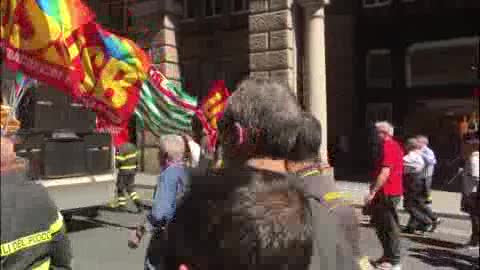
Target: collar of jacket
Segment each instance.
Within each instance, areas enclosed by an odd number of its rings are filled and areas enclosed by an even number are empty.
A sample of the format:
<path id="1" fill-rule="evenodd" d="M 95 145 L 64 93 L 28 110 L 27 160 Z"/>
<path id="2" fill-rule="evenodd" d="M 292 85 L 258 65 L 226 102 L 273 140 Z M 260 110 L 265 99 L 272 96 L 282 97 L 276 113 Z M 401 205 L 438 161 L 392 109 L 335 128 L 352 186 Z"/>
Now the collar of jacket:
<path id="1" fill-rule="evenodd" d="M 161 171 L 163 172 L 167 170 L 168 168 L 173 167 L 181 167 L 185 166 L 185 162 L 181 161 L 169 161 L 165 163 L 165 168 Z"/>

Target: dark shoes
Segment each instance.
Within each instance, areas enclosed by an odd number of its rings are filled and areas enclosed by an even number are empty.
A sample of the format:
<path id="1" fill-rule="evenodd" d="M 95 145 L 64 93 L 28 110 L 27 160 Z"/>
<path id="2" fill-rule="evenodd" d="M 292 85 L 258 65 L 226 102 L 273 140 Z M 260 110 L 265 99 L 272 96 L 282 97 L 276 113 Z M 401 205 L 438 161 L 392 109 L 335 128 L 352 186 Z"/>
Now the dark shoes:
<path id="1" fill-rule="evenodd" d="M 427 231 L 432 233 L 436 230 L 438 226 L 442 221 L 441 219 L 437 218 L 436 218 L 429 227 L 430 227 Z"/>
<path id="2" fill-rule="evenodd" d="M 480 248 L 479 241 L 475 241 L 471 240 L 463 246 L 464 249 L 471 250 L 479 249 Z"/>
<path id="3" fill-rule="evenodd" d="M 426 232 L 433 233 L 437 228 L 440 223 L 441 225 L 442 220 L 441 220 L 438 218 L 437 218 L 430 224 L 423 226 L 421 226 L 414 228 L 413 227 L 408 225 L 403 229 L 402 228 L 402 233 L 409 234 L 415 234 L 413 233 L 418 232 L 421 234 L 425 234 Z"/>
<path id="4" fill-rule="evenodd" d="M 415 229 L 410 227 L 405 227 L 402 229 L 402 233 L 407 234 L 413 234 L 415 233 Z"/>

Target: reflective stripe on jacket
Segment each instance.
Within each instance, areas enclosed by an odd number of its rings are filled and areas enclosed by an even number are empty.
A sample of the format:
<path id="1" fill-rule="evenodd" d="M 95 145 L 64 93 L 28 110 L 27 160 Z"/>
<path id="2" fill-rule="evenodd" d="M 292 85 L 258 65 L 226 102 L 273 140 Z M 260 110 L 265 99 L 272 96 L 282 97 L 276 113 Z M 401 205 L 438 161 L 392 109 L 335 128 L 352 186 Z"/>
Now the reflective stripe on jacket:
<path id="1" fill-rule="evenodd" d="M 48 230 L 38 232 L 28 235 L 22 237 L 14 240 L 7 243 L 2 243 L 0 247 L 1 250 L 0 255 L 2 257 L 6 257 L 26 249 L 28 249 L 40 244 L 50 242 L 54 238 L 55 234 L 59 232 L 62 228 L 64 226 L 62 214 L 58 213 L 58 217 L 56 221 L 52 224 L 50 226 Z"/>
<path id="2" fill-rule="evenodd" d="M 128 174 L 135 173 L 137 170 L 138 156 L 138 152 L 135 146 L 136 145 L 130 144 L 132 143 L 128 143 L 121 146 L 118 153 L 115 158 L 117 167 L 120 171 L 118 172 L 121 174 Z"/>

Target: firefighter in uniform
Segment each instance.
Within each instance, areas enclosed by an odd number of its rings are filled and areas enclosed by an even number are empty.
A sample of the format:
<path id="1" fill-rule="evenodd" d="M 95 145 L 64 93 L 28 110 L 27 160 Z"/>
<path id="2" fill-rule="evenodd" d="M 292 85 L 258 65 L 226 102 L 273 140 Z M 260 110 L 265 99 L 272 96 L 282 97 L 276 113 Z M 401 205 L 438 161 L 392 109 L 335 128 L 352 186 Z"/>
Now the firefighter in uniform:
<path id="1" fill-rule="evenodd" d="M 1 155 L 1 244 L 0 248 L 1 254 L 1 262 L 0 269 L 8 270 L 31 269 L 35 270 L 62 269 L 71 269 L 71 262 L 72 258 L 70 242 L 66 235 L 65 225 L 62 216 L 43 186 L 30 181 L 26 173 L 27 163 L 17 158 L 13 149 L 13 143 L 4 130 L 5 124 L 3 116 L 2 118 Z M 4 109 L 2 106 L 2 116 Z"/>
<path id="2" fill-rule="evenodd" d="M 125 143 L 121 145 L 116 156 L 116 167 L 118 168 L 117 185 L 117 199 L 112 206 L 115 208 L 119 207 L 122 208 L 126 207 L 127 203 L 127 195 L 133 201 L 136 206 L 138 211 L 141 211 L 142 205 L 138 193 L 135 191 L 134 186 L 135 178 L 137 170 L 138 158 L 138 153 L 137 149 L 135 145 L 131 143 Z"/>
<path id="3" fill-rule="evenodd" d="M 304 180 L 302 184 L 309 197 L 313 198 L 324 207 L 328 209 L 340 229 L 337 238 L 337 269 L 358 269 L 362 270 L 373 269 L 367 256 L 362 256 L 359 243 L 360 237 L 359 221 L 354 209 L 350 202 L 348 195 L 337 190 L 333 176 L 324 175 L 322 172 L 324 166 L 318 162 L 318 153 L 321 143 L 321 126 L 317 119 L 309 113 L 305 113 L 303 125 L 300 127 L 294 152 L 290 154 L 289 160 L 285 162 L 286 171 L 297 175 Z M 352 262 L 344 259 L 352 257 L 355 258 Z"/>

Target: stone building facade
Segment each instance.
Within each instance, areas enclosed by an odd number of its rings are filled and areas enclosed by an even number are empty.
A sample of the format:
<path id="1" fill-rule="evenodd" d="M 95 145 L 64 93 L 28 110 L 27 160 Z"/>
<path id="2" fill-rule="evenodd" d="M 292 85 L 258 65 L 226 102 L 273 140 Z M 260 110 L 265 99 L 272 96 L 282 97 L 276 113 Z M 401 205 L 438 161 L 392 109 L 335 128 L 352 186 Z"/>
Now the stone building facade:
<path id="1" fill-rule="evenodd" d="M 273 79 L 282 83 L 296 93 L 301 104 L 319 118 L 323 126 L 324 138 L 327 138 L 327 110 L 325 36 L 325 8 L 329 1 L 317 0 L 254 0 L 246 1 L 190 0 L 180 1 L 170 0 L 160 1 L 156 0 L 121 2 L 126 6 L 128 19 L 124 24 L 127 34 L 150 53 L 155 62 L 166 77 L 175 82 L 184 85 L 190 93 L 202 99 L 207 93 L 212 80 L 224 79 L 232 91 L 238 82 L 248 77 Z M 157 172 L 155 138 L 146 131 L 139 143 L 144 147 L 143 162 L 145 172 Z M 327 140 L 320 151 L 325 161 Z"/>
<path id="2" fill-rule="evenodd" d="M 239 81 L 247 77 L 269 78 L 283 83 L 295 92 L 302 106 L 315 114 L 322 123 L 324 143 L 320 154 L 326 159 L 327 147 L 341 142 L 344 156 L 336 156 L 335 168 L 363 167 L 364 139 L 362 134 L 368 121 L 391 120 L 400 133 L 422 132 L 428 135 L 437 133 L 440 125 L 434 118 L 430 108 L 466 108 L 471 103 L 478 108 L 478 101 L 472 101 L 472 89 L 480 85 L 480 37 L 478 33 L 478 15 L 480 11 L 480 0 L 441 1 L 431 0 L 331 0 L 272 0 L 86 0 L 87 4 L 96 12 L 98 21 L 112 31 L 131 38 L 150 53 L 155 64 L 171 80 L 186 87 L 191 94 L 204 98 L 212 80 L 224 79 L 231 91 Z M 138 134 L 138 142 L 143 148 L 143 168 L 149 172 L 157 172 L 157 156 L 156 139 L 149 132 Z M 418 108 L 430 110 L 419 117 Z M 443 109 L 435 109 L 436 113 L 444 115 Z"/>

